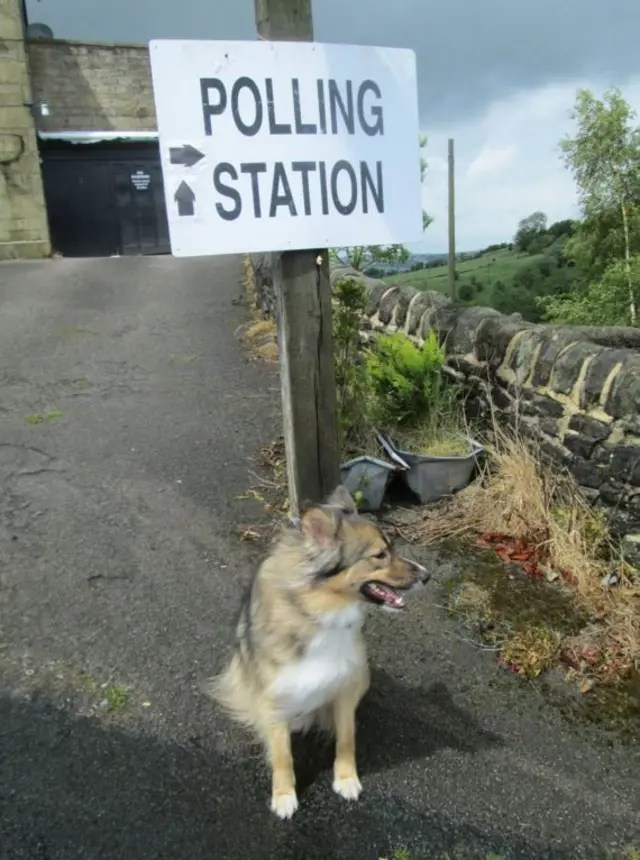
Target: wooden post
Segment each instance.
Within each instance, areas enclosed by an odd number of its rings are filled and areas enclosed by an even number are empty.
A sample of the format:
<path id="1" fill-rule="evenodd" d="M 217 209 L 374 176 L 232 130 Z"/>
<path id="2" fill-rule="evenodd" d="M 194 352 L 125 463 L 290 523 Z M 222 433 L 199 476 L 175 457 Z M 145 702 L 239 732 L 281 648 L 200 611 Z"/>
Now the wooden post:
<path id="1" fill-rule="evenodd" d="M 333 361 L 331 291 L 327 249 L 272 253 L 273 279 L 276 294 L 282 405 L 290 507 L 292 516 L 297 517 L 304 501 L 322 501 L 335 487 L 339 480 L 339 456 L 337 432 L 335 377 Z M 255 15 L 258 34 L 263 39 L 275 41 L 313 41 L 311 0 L 255 0 Z"/>
<path id="2" fill-rule="evenodd" d="M 448 143 L 448 230 L 449 238 L 448 271 L 449 291 L 451 299 L 455 301 L 457 296 L 456 283 L 456 256 L 455 233 L 455 183 L 454 160 L 454 140 L 449 138 Z"/>

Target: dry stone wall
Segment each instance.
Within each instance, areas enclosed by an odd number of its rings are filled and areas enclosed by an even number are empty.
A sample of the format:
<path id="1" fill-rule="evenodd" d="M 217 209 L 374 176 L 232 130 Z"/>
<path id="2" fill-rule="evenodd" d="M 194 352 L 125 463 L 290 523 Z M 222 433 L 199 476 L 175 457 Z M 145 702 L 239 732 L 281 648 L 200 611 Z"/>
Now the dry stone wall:
<path id="1" fill-rule="evenodd" d="M 529 324 L 518 315 L 506 316 L 491 308 L 454 306 L 445 296 L 434 292 L 421 292 L 408 285 L 389 285 L 345 267 L 333 267 L 331 275 L 332 284 L 345 277 L 354 277 L 365 282 L 368 298 L 363 333 L 402 331 L 421 344 L 432 329 L 445 349 L 447 372 L 467 385 L 475 414 L 517 424 L 521 432 L 537 442 L 546 457 L 570 470 L 590 500 L 607 509 L 614 534 L 624 536 L 629 552 L 640 549 L 640 334 L 637 329 L 559 327 Z M 261 256 L 252 258 L 259 304 L 264 314 L 274 313 L 274 296 L 269 257 Z"/>
<path id="2" fill-rule="evenodd" d="M 24 46 L 20 0 L 0 0 L 0 260 L 44 257 L 50 255 L 50 243 L 34 121 L 30 106 L 32 99 L 27 61 Z"/>

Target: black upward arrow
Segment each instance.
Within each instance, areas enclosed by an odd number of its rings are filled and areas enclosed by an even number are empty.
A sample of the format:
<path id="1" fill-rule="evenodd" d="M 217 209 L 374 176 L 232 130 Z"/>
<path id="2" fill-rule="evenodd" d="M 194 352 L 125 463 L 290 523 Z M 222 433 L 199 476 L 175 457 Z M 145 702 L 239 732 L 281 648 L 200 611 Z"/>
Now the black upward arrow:
<path id="1" fill-rule="evenodd" d="M 194 215 L 194 208 L 195 194 L 188 184 L 183 180 L 178 187 L 174 195 L 174 199 L 177 203 L 178 213 L 179 216 L 190 216 Z"/>
<path id="2" fill-rule="evenodd" d="M 170 163 L 192 167 L 204 157 L 204 154 L 189 144 L 187 144 L 180 147 L 170 147 Z"/>

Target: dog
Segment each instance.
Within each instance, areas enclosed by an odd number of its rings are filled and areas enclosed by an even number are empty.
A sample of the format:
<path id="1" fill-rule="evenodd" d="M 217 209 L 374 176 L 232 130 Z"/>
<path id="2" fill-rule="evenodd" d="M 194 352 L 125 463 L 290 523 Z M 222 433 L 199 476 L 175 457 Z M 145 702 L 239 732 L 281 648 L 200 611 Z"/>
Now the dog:
<path id="1" fill-rule="evenodd" d="M 368 606 L 375 606 L 394 613 L 405 609 L 404 593 L 427 582 L 430 576 L 422 565 L 397 555 L 379 528 L 359 513 L 349 490 L 340 485 L 324 504 L 310 505 L 300 518 L 298 527 L 286 529 L 258 570 L 241 605 L 233 653 L 226 669 L 205 688 L 228 715 L 255 733 L 266 749 L 271 768 L 272 788 L 271 809 L 280 819 L 291 819 L 298 807 L 290 734 L 315 729 L 331 733 L 335 739 L 333 790 L 349 801 L 356 801 L 362 791 L 356 764 L 355 712 L 371 681 L 362 630 Z"/>

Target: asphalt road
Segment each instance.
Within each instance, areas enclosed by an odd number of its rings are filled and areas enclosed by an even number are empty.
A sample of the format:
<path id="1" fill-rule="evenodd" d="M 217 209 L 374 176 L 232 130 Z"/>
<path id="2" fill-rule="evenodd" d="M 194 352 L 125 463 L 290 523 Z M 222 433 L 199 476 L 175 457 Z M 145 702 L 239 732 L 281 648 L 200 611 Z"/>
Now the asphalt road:
<path id="1" fill-rule="evenodd" d="M 352 806 L 331 793 L 328 752 L 304 745 L 299 751 L 301 808 L 291 822 L 280 822 L 268 811 L 269 778 L 258 751 L 198 693 L 198 683 L 215 672 L 225 659 L 241 588 L 255 560 L 255 547 L 237 540 L 237 526 L 260 515 L 257 505 L 240 497 L 248 486 L 248 458 L 278 431 L 279 394 L 275 374 L 246 360 L 234 334 L 245 315 L 239 304 L 241 269 L 238 259 L 182 260 L 162 258 L 4 264 L 0 269 L 0 858 L 39 860 L 250 860 L 254 858 L 374 860 L 404 846 L 413 858 L 484 859 L 491 851 L 506 858 L 573 860 L 617 856 L 624 845 L 640 844 L 639 751 L 567 722 L 535 692 L 497 670 L 491 655 L 476 652 L 456 636 L 437 603 L 446 566 L 435 562 L 433 586 L 405 617 L 372 616 L 368 631 L 374 669 L 373 688 L 360 710 L 359 747 L 363 796 Z"/>

